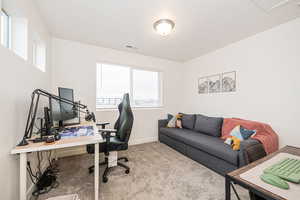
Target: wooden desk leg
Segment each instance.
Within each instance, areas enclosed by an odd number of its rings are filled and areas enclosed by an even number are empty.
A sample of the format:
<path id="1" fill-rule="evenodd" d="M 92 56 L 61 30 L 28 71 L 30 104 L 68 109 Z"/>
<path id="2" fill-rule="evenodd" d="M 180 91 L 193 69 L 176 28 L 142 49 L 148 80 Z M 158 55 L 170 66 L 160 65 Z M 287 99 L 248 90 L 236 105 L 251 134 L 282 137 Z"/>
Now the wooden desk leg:
<path id="1" fill-rule="evenodd" d="M 20 156 L 20 183 L 19 187 L 20 191 L 20 200 L 26 200 L 27 198 L 26 190 L 27 190 L 26 186 L 27 180 L 27 175 L 26 171 L 27 167 L 27 153 L 21 153 Z"/>
<path id="2" fill-rule="evenodd" d="M 95 160 L 94 158 L 95 164 L 94 162 L 95 169 L 94 167 L 95 171 L 94 169 L 95 178 L 94 176 L 95 180 L 94 179 L 95 183 L 95 200 L 98 200 L 99 198 L 99 143 L 96 143 L 95 146 Z"/>
<path id="3" fill-rule="evenodd" d="M 226 174 L 225 179 L 225 200 L 231 200 L 231 189 L 230 182 L 231 182 L 229 178 L 228 178 Z"/>

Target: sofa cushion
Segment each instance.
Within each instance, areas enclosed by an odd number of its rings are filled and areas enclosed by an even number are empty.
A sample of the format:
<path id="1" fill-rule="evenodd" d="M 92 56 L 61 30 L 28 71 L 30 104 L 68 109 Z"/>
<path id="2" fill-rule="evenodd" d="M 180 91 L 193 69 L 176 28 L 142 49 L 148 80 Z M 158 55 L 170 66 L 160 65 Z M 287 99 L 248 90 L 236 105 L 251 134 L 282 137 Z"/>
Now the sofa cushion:
<path id="1" fill-rule="evenodd" d="M 194 131 L 186 129 L 171 128 L 163 127 L 161 128 L 160 129 L 160 133 L 161 133 L 172 138 L 180 141 L 183 142 L 187 135 L 195 133 L 194 132 Z"/>
<path id="2" fill-rule="evenodd" d="M 203 134 L 190 130 L 185 129 L 167 128 L 161 128 L 160 130 L 161 134 L 163 134 L 167 135 L 167 136 L 180 141 L 195 148 L 210 154 L 214 156 L 227 162 L 237 166 L 238 164 L 238 151 L 233 151 L 229 145 L 224 144 L 222 139 L 215 137 Z"/>
<path id="3" fill-rule="evenodd" d="M 221 137 L 222 126 L 223 122 L 223 118 L 209 117 L 202 115 L 198 114 L 195 118 L 196 118 L 195 121 L 194 130 L 198 132 L 204 133 L 211 136 L 217 137 Z"/>
<path id="4" fill-rule="evenodd" d="M 191 114 L 185 114 L 181 113 L 182 115 L 182 127 L 186 129 L 192 129 L 194 128 L 195 120 L 195 115 Z"/>

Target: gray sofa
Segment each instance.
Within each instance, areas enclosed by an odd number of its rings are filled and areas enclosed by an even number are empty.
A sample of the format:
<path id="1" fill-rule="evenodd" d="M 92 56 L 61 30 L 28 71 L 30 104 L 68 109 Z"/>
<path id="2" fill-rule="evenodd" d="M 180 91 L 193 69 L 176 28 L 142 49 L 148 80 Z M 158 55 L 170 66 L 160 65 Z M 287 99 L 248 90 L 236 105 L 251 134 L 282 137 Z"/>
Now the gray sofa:
<path id="1" fill-rule="evenodd" d="M 182 122 L 183 129 L 175 128 L 167 128 L 167 126 L 169 119 L 159 120 L 158 125 L 159 141 L 169 146 L 190 158 L 202 164 L 220 174 L 224 176 L 227 173 L 247 164 L 247 159 L 245 155 L 245 150 L 250 147 L 260 146 L 261 144 L 256 140 L 250 138 L 241 142 L 241 149 L 236 152 L 220 138 L 222 128 L 223 118 L 208 117 L 203 115 L 195 114 L 183 114 Z"/>

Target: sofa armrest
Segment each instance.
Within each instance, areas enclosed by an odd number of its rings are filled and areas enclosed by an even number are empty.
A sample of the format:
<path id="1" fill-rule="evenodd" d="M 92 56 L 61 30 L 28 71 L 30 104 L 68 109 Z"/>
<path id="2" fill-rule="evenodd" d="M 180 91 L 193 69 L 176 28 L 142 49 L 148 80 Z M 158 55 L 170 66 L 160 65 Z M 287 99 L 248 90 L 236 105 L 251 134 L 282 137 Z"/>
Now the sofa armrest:
<path id="1" fill-rule="evenodd" d="M 160 119 L 162 120 L 158 120 L 158 128 L 167 127 L 167 125 L 169 121 L 168 119 Z"/>
<path id="2" fill-rule="evenodd" d="M 167 127 L 167 125 L 169 121 L 168 119 L 160 119 L 162 120 L 158 120 L 158 136 L 160 140 L 160 128 L 165 127 Z"/>
<path id="3" fill-rule="evenodd" d="M 250 138 L 249 139 L 242 141 L 240 145 L 239 156 L 239 168 L 248 164 L 265 156 L 266 154 L 263 145 L 257 140 Z"/>

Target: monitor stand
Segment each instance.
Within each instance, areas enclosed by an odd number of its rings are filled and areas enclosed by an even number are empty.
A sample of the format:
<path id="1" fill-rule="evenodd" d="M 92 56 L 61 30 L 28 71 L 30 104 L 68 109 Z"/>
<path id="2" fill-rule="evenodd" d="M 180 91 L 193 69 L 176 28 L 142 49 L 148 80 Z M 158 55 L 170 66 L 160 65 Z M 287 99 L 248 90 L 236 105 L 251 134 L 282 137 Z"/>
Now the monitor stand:
<path id="1" fill-rule="evenodd" d="M 64 130 L 64 125 L 62 120 L 59 121 L 58 130 L 59 132 Z"/>

